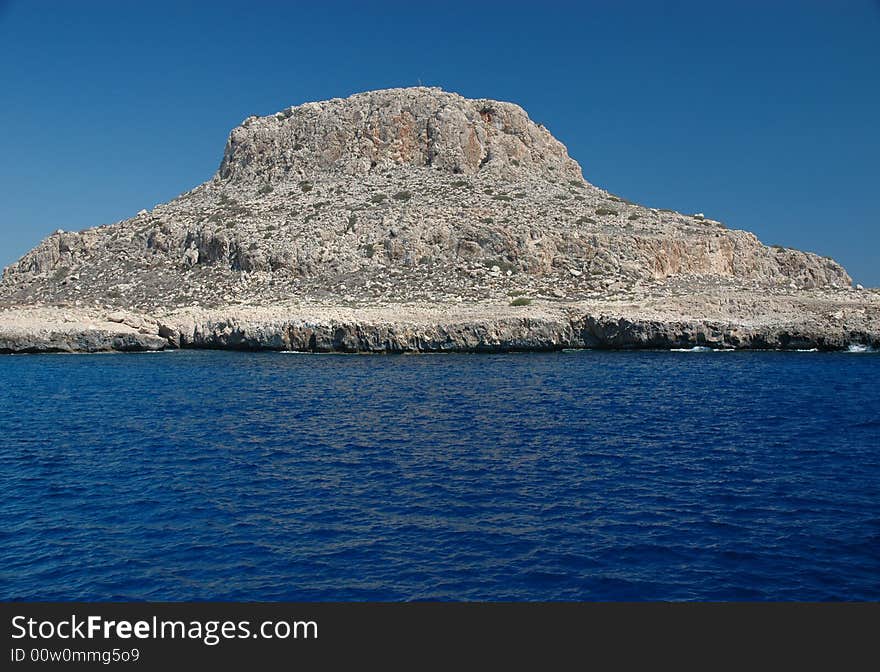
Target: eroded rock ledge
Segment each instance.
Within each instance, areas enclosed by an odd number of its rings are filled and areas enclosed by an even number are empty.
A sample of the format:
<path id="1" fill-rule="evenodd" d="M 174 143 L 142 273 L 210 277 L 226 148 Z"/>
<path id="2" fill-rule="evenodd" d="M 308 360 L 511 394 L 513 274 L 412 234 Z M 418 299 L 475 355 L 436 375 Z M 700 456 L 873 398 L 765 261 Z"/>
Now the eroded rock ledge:
<path id="1" fill-rule="evenodd" d="M 681 298 L 661 304 L 650 301 L 541 302 L 523 307 L 493 304 L 442 306 L 394 305 L 372 308 L 346 308 L 319 304 L 264 307 L 190 308 L 150 316 L 122 311 L 36 307 L 10 308 L 0 312 L 0 353 L 53 352 L 148 351 L 178 348 L 388 353 L 545 351 L 572 348 L 624 349 L 708 347 L 744 349 L 807 349 L 838 350 L 856 344 L 880 347 L 880 291 L 852 292 L 830 296 L 824 292 L 790 294 L 757 300 L 745 294 Z"/>

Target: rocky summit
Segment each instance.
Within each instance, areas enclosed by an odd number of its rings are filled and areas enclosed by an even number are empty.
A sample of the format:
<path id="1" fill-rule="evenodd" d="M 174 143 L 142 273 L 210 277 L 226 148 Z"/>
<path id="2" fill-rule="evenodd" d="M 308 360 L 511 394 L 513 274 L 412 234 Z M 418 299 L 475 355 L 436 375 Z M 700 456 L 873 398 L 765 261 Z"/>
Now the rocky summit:
<path id="1" fill-rule="evenodd" d="M 183 347 L 219 347 L 315 351 L 489 351 L 591 347 L 840 348 L 880 345 L 880 291 L 853 289 L 849 274 L 832 259 L 788 248 L 763 245 L 756 236 L 705 216 L 641 206 L 588 183 L 564 146 L 516 104 L 485 99 L 468 99 L 432 87 L 380 90 L 291 107 L 268 117 L 250 117 L 230 133 L 218 172 L 205 183 L 171 201 L 123 221 L 78 232 L 58 230 L 6 270 L 0 285 L 0 352 L 147 350 Z"/>

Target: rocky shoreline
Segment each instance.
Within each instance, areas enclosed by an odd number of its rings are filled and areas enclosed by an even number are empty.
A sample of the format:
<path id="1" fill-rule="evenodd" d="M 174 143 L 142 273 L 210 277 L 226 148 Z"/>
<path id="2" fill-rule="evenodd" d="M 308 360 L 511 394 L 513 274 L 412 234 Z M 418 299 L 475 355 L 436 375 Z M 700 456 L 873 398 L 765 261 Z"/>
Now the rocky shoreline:
<path id="1" fill-rule="evenodd" d="M 744 293 L 653 302 L 649 297 L 633 301 L 541 302 L 526 306 L 483 304 L 437 306 L 399 305 L 365 308 L 313 304 L 263 307 L 188 308 L 148 315 L 126 311 L 55 307 L 8 307 L 0 311 L 0 353 L 148 351 L 183 348 L 325 352 L 404 353 L 546 351 L 583 348 L 604 349 L 664 349 L 703 346 L 720 349 L 841 350 L 857 344 L 880 349 L 880 291 L 839 292 L 834 297 L 821 291 L 751 299 Z"/>

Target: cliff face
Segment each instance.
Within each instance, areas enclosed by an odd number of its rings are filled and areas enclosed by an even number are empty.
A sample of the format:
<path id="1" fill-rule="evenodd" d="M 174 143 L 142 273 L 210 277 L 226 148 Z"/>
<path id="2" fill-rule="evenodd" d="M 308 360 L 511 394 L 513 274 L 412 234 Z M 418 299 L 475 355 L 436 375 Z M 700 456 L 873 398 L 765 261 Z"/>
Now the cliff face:
<path id="1" fill-rule="evenodd" d="M 336 171 L 355 176 L 406 166 L 425 168 L 451 174 L 473 175 L 479 172 L 506 180 L 527 176 L 563 179 L 582 179 L 580 168 L 567 154 L 566 148 L 544 128 L 532 122 L 521 108 L 514 104 L 489 100 L 470 100 L 438 89 L 414 88 L 368 92 L 347 98 L 304 104 L 267 117 L 251 117 L 230 134 L 218 176 L 223 180 L 270 183 L 291 179 L 310 179 L 325 171 Z"/>
<path id="2" fill-rule="evenodd" d="M 79 232 L 57 231 L 5 271 L 0 287 L 0 308 L 60 304 L 76 308 L 123 309 L 145 315 L 187 309 L 291 305 L 301 301 L 356 308 L 401 304 L 452 305 L 507 305 L 512 297 L 572 304 L 603 300 L 627 293 L 644 297 L 715 294 L 721 287 L 759 293 L 847 290 L 852 280 L 834 260 L 791 249 L 764 246 L 752 233 L 729 229 L 716 220 L 638 205 L 587 183 L 563 145 L 513 103 L 469 99 L 436 89 L 414 88 L 377 91 L 293 107 L 268 117 L 251 117 L 230 133 L 219 170 L 211 180 L 169 202 L 124 221 Z"/>

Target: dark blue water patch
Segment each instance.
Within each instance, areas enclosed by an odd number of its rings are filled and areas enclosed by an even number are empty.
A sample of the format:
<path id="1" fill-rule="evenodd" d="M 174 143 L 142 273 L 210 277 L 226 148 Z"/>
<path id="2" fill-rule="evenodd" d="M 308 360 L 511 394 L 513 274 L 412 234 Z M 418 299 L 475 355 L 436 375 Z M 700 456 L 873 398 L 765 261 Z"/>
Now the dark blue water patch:
<path id="1" fill-rule="evenodd" d="M 517 355 L 349 356 L 185 351 L 143 355 L 0 356 L 0 599 L 58 600 L 561 600 L 878 600 L 880 592 L 880 355 L 837 353 L 752 353 L 582 352 Z"/>

